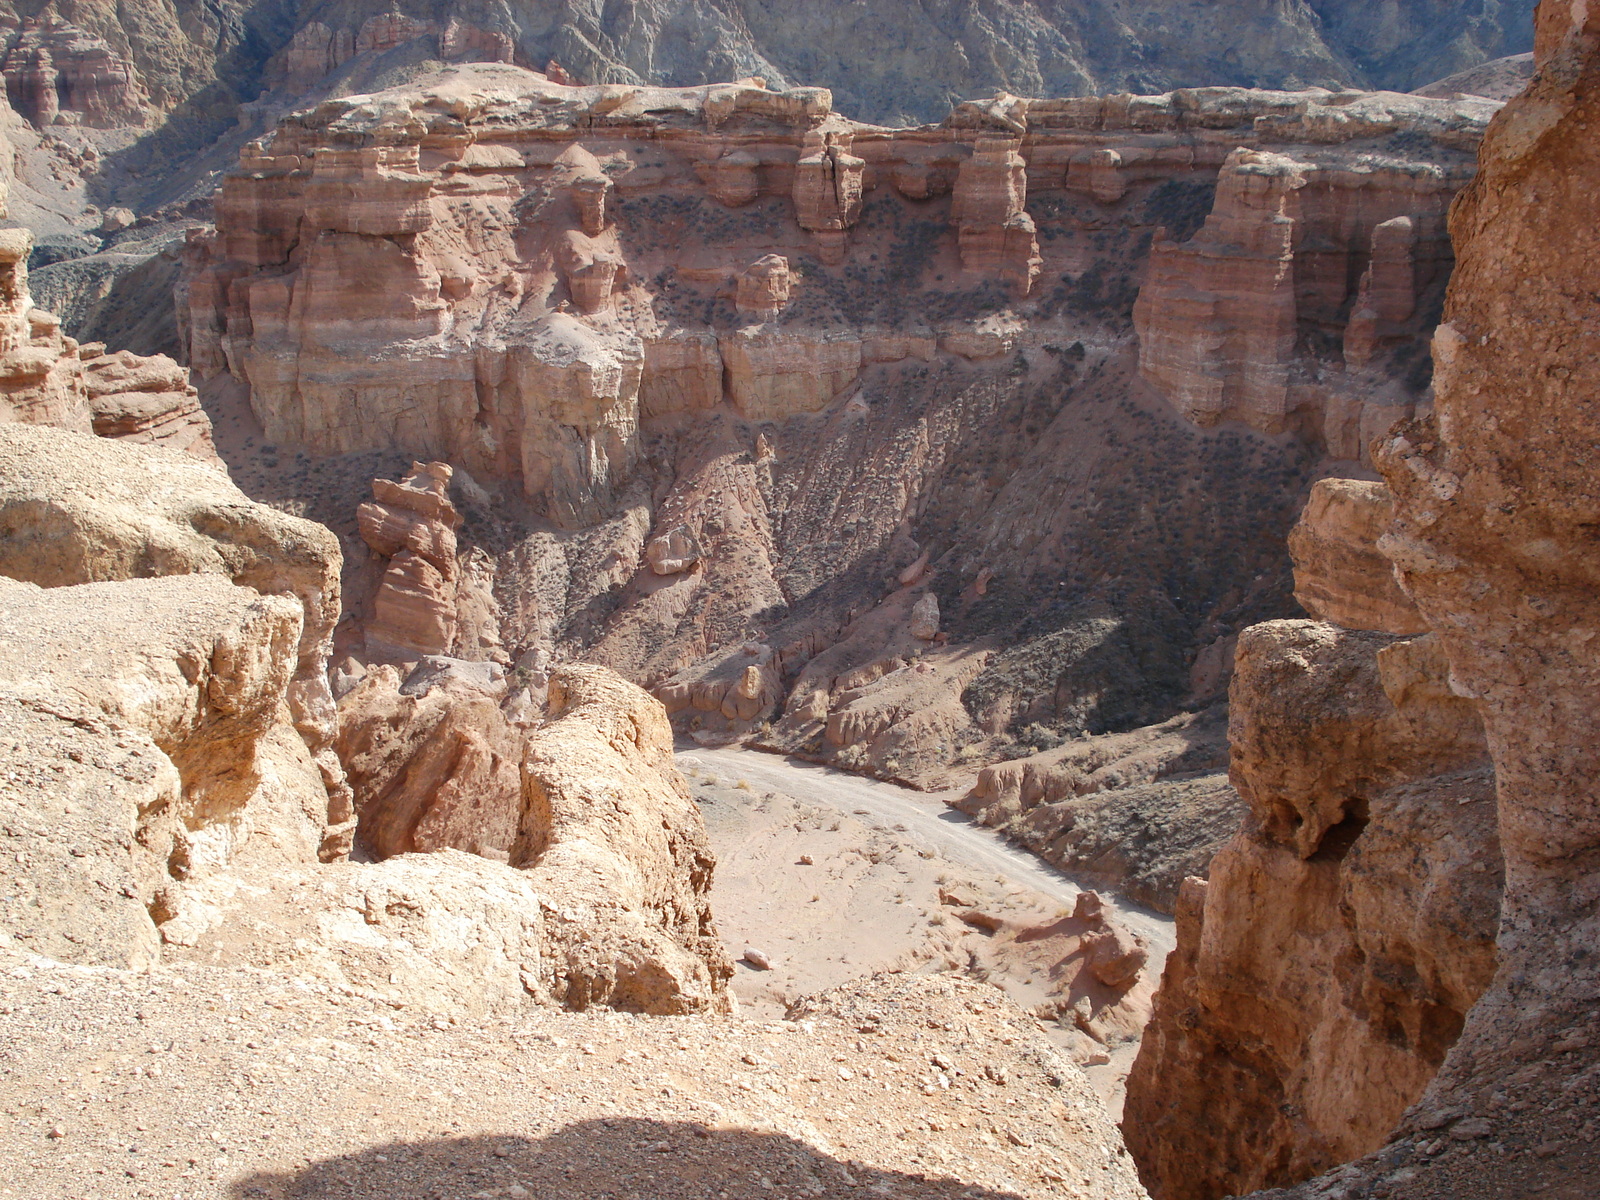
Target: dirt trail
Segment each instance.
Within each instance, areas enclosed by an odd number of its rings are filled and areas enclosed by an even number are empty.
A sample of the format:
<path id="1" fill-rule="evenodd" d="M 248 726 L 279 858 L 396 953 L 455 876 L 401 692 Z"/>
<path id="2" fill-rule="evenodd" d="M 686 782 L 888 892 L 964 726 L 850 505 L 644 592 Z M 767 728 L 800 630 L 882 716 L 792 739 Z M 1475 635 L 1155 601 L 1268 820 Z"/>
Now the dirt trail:
<path id="1" fill-rule="evenodd" d="M 945 804 L 948 793 L 925 793 L 785 757 L 731 747 L 715 749 L 695 747 L 678 752 L 680 767 L 710 769 L 812 803 L 827 805 L 894 834 L 897 840 L 914 848 L 923 843 L 945 860 L 971 870 L 1002 876 L 1070 909 L 1082 888 L 1068 876 Z M 1147 940 L 1152 952 L 1152 969 L 1157 970 L 1174 943 L 1173 922 L 1164 915 L 1108 897 L 1120 921 Z"/>

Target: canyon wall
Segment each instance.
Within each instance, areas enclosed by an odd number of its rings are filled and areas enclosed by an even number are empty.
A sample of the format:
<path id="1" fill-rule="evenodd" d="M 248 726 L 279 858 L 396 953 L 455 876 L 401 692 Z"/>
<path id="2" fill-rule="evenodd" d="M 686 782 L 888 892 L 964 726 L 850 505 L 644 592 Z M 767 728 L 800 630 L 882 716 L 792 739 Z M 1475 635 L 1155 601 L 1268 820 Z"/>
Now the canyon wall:
<path id="1" fill-rule="evenodd" d="M 1594 1156 L 1596 1079 L 1594 924 L 1597 831 L 1592 788 L 1595 765 L 1594 549 L 1589 535 L 1597 473 L 1592 457 L 1595 317 L 1588 294 L 1597 254 L 1589 200 L 1600 165 L 1592 135 L 1600 64 L 1600 16 L 1591 5 L 1544 4 L 1539 13 L 1538 71 L 1526 92 L 1507 106 L 1484 141 L 1479 175 L 1451 214 L 1459 264 L 1435 343 L 1437 411 L 1381 440 L 1374 454 L 1395 492 L 1395 519 L 1380 545 L 1439 641 L 1455 691 L 1471 698 L 1482 717 L 1494 766 L 1498 833 L 1506 870 L 1495 975 L 1431 1086 L 1377 1152 L 1293 1194 L 1434 1197 L 1592 1194 L 1600 1182 Z"/>
<path id="2" fill-rule="evenodd" d="M 1077 100 L 996 99 L 960 105 L 941 126 L 890 130 L 845 121 L 823 89 L 578 87 L 507 64 L 474 64 L 384 92 L 318 104 L 246 147 L 217 200 L 217 232 L 192 237 L 184 280 L 191 361 L 210 390 L 245 384 L 266 441 L 329 463 L 384 449 L 449 464 L 455 565 L 442 540 L 425 553 L 362 527 L 372 566 L 349 583 L 352 655 L 448 653 L 512 665 L 580 657 L 609 664 L 660 696 L 680 730 L 709 741 L 757 735 L 768 746 L 926 785 L 1037 727 L 1052 737 L 1134 728 L 1219 699 L 1234 636 L 1251 621 L 1293 612 L 1281 539 L 1319 458 L 1359 456 L 1358 432 L 1413 412 L 1427 381 L 1401 362 L 1420 353 L 1447 259 L 1432 231 L 1495 104 L 1340 92 L 1267 93 L 1224 88 Z M 1292 278 L 1286 341 L 1272 347 L 1280 392 L 1253 409 L 1230 397 L 1205 430 L 1184 419 L 1194 379 L 1228 376 L 1227 354 L 1181 362 L 1172 346 L 1252 337 L 1262 279 Z M 1277 207 L 1233 203 L 1259 174 L 1235 151 L 1243 140 L 1293 166 Z M 1282 243 L 1259 272 L 1223 278 L 1232 242 L 1274 234 Z M 1201 337 L 1178 297 L 1218 296 Z"/>
<path id="3" fill-rule="evenodd" d="M 1387 514 L 1391 501 L 1382 485 L 1332 479 L 1319 482 L 1295 535 L 1297 591 L 1324 621 L 1275 621 L 1248 628 L 1239 639 L 1229 706 L 1230 778 L 1249 807 L 1243 829 L 1210 862 L 1209 880 L 1186 880 L 1177 906 L 1178 936 L 1130 1082 L 1123 1130 L 1153 1196 L 1200 1200 L 1304 1178 L 1376 1148 L 1432 1079 L 1493 972 L 1501 876 L 1487 744 L 1475 706 L 1455 693 L 1436 636 L 1416 633 L 1417 611 L 1393 587 L 1388 608 L 1318 603 L 1320 596 L 1355 594 L 1380 560 L 1361 507 Z"/>
<path id="4" fill-rule="evenodd" d="M 1595 260 L 1587 197 L 1595 177 L 1593 81 L 1600 70 L 1600 21 L 1588 5 L 1541 7 L 1538 73 L 1489 128 L 1476 178 L 1450 213 L 1458 263 L 1434 343 L 1435 406 L 1373 440 L 1372 453 L 1388 484 L 1321 483 L 1293 540 L 1303 604 L 1337 625 L 1413 636 L 1343 633 L 1336 626 L 1268 624 L 1243 634 L 1233 692 L 1234 779 L 1253 807 L 1250 825 L 1214 862 L 1209 883 L 1186 882 L 1176 949 L 1131 1084 L 1125 1130 L 1154 1196 L 1214 1196 L 1329 1173 L 1264 1198 L 1586 1196 L 1595 1190 L 1594 873 L 1592 655 L 1594 555 L 1586 532 L 1595 470 L 1587 451 L 1594 316 L 1579 297 Z M 1372 689 L 1357 685 L 1358 639 L 1378 642 L 1375 677 L 1398 715 L 1419 701 L 1437 714 L 1451 708 L 1454 749 L 1445 757 L 1396 760 L 1382 703 L 1313 738 L 1302 713 L 1337 714 Z M 1468 725 L 1481 728 L 1487 767 L 1462 767 Z M 1314 643 L 1350 646 L 1337 688 L 1316 686 L 1336 660 Z M 1321 962 L 1322 981 L 1302 988 L 1292 976 Z M 1388 772 L 1416 773 L 1462 768 L 1386 786 Z M 1411 681 L 1397 694 L 1394 671 L 1404 665 Z"/>

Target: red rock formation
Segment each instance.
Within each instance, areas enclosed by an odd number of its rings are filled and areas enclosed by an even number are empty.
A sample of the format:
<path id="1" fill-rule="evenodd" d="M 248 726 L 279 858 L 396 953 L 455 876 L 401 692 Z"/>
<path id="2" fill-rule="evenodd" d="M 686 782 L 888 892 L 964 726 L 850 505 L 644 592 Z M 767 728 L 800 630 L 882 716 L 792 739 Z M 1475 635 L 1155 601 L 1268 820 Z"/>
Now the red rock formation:
<path id="1" fill-rule="evenodd" d="M 461 519 L 447 496 L 452 469 L 445 463 L 413 463 L 411 473 L 401 482 L 379 479 L 373 481 L 374 502 L 361 504 L 357 517 L 361 536 L 374 551 L 390 560 L 374 601 L 374 615 L 366 630 L 369 656 L 410 658 L 451 652 L 456 636 L 456 529 Z"/>
<path id="2" fill-rule="evenodd" d="M 737 282 L 736 304 L 740 314 L 762 322 L 777 320 L 789 303 L 792 289 L 792 280 L 789 261 L 780 255 L 767 255 L 754 263 L 739 275 Z"/>
<path id="3" fill-rule="evenodd" d="M 1331 478 L 1318 481 L 1312 490 L 1301 520 L 1290 533 L 1289 548 L 1295 562 L 1296 599 L 1313 618 L 1347 628 L 1408 635 L 1426 632 L 1427 626 L 1411 599 L 1398 587 L 1391 562 L 1377 551 L 1377 542 L 1387 532 L 1392 516 L 1393 495 L 1385 485 L 1366 481 Z"/>
<path id="4" fill-rule="evenodd" d="M 1471 703 L 1452 692 L 1449 671 L 1433 635 L 1404 638 L 1303 621 L 1278 621 L 1249 628 L 1240 636 L 1230 701 L 1231 780 L 1251 809 L 1245 828 L 1212 862 L 1209 885 L 1186 884 L 1178 909 L 1178 945 L 1167 967 L 1151 1024 L 1130 1078 L 1124 1130 L 1147 1185 L 1160 1200 L 1201 1200 L 1294 1181 L 1375 1148 L 1431 1080 L 1493 970 L 1499 877 L 1483 731 Z M 1328 600 L 1322 611 L 1374 625 L 1372 608 L 1339 602 L 1368 576 L 1371 548 L 1331 555 L 1325 548 L 1351 542 L 1353 524 L 1326 484 L 1293 539 L 1300 591 Z"/>
<path id="5" fill-rule="evenodd" d="M 92 358 L 82 353 L 91 347 L 79 347 L 84 364 L 84 380 L 94 433 L 100 436 L 168 446 L 206 460 L 217 461 L 210 420 L 200 405 L 197 389 L 190 383 L 189 371 L 165 355 L 139 356 L 125 350 Z"/>
<path id="6" fill-rule="evenodd" d="M 1204 425 L 1235 418 L 1271 434 L 1294 428 L 1325 443 L 1335 457 L 1359 458 L 1361 443 L 1412 412 L 1411 402 L 1369 370 L 1382 350 L 1415 345 L 1427 329 L 1425 315 L 1449 275 L 1449 251 L 1442 220 L 1450 199 L 1468 175 L 1465 163 L 1450 171 L 1413 172 L 1299 152 L 1293 156 L 1241 149 L 1231 156 L 1219 179 L 1217 203 L 1201 231 L 1183 245 L 1160 239 L 1152 249 L 1149 274 L 1135 310 L 1142 373 L 1190 418 Z M 1334 337 L 1343 343 L 1343 360 L 1332 359 L 1324 347 Z"/>
<path id="7" fill-rule="evenodd" d="M 11 107 L 41 128 L 60 123 L 78 123 L 102 129 L 144 123 L 146 102 L 131 63 L 115 53 L 105 41 L 56 17 L 28 19 L 0 62 Z"/>
<path id="8" fill-rule="evenodd" d="M 823 127 L 806 132 L 795 169 L 793 195 L 797 224 L 816 235 L 821 256 L 825 262 L 838 263 L 844 259 L 845 232 L 859 220 L 862 202 L 862 176 L 866 162 L 851 153 L 852 137 L 850 131 Z"/>
<path id="9" fill-rule="evenodd" d="M 500 712 L 497 694 L 450 682 L 418 692 L 401 687 L 401 675 L 390 665 L 371 670 L 339 703 L 339 731 L 336 747 L 354 793 L 360 845 L 380 858 L 454 848 L 507 863 L 517 835 L 522 809 L 520 766 L 523 739 Z"/>
<path id="10" fill-rule="evenodd" d="M 979 137 L 969 158 L 963 161 L 955 187 L 952 218 L 957 226 L 961 258 L 966 269 L 998 274 L 1012 282 L 1024 296 L 1031 291 L 1041 266 L 1033 219 L 1026 213 L 1027 171 L 1016 139 Z"/>

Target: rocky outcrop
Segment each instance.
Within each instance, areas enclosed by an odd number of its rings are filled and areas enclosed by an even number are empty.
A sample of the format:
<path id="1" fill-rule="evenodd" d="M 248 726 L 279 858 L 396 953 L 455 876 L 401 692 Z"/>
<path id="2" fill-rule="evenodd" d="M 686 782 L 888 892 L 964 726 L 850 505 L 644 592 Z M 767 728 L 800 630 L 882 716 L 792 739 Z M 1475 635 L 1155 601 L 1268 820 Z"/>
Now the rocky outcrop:
<path id="1" fill-rule="evenodd" d="M 388 561 L 374 600 L 374 613 L 365 630 L 368 657 L 413 659 L 425 655 L 449 654 L 455 644 L 457 628 L 456 597 L 457 588 L 456 531 L 461 519 L 447 493 L 453 469 L 446 463 L 413 463 L 411 474 L 401 481 L 373 479 L 374 501 L 361 505 L 356 516 L 361 537 L 373 551 Z"/>
<path id="2" fill-rule="evenodd" d="M 1230 698 L 1230 778 L 1250 809 L 1245 827 L 1211 863 L 1209 883 L 1186 882 L 1177 904 L 1179 943 L 1166 969 L 1152 1022 L 1129 1082 L 1125 1133 L 1153 1195 L 1198 1200 L 1294 1181 L 1375 1148 L 1430 1081 L 1493 972 L 1500 878 L 1486 742 L 1474 705 L 1453 691 L 1450 672 L 1433 634 L 1408 637 L 1306 621 L 1276 621 L 1249 628 L 1239 638 Z M 1371 573 L 1371 545 L 1360 545 L 1358 516 L 1389 504 L 1381 485 L 1321 484 L 1294 539 L 1298 589 L 1328 600 L 1323 611 L 1367 619 L 1407 612 L 1348 602 Z"/>
<path id="3" fill-rule="evenodd" d="M 266 596 L 211 573 L 52 587 L 1 579 L 0 706 L 8 736 L 0 801 L 16 853 L 6 855 L 7 931 L 38 953 L 80 964 L 143 966 L 157 958 L 161 940 L 185 935 L 187 885 L 229 867 L 242 857 L 314 862 L 329 833 L 328 798 L 321 772 L 292 722 L 289 706 L 305 612 L 293 598 Z"/>
<path id="4" fill-rule="evenodd" d="M 767 255 L 753 263 L 740 274 L 737 281 L 736 304 L 740 315 L 762 322 L 777 320 L 788 305 L 791 297 L 793 282 L 789 261 L 781 255 Z"/>
<path id="5" fill-rule="evenodd" d="M 200 405 L 197 389 L 190 383 L 188 370 L 165 355 L 141 356 L 125 350 L 92 357 L 82 352 L 93 347 L 80 347 L 80 356 L 84 361 L 84 379 L 93 432 L 98 436 L 169 447 L 207 461 L 218 462 L 213 441 L 211 421 Z"/>
<path id="6" fill-rule="evenodd" d="M 135 442 L 167 446 L 217 464 L 210 420 L 201 406 L 187 371 L 165 355 L 141 356 L 125 351 L 107 354 L 104 344 L 81 344 L 63 334 L 59 319 L 34 305 L 28 286 L 27 262 L 33 239 L 27 229 L 0 230 L 0 423 L 46 425 Z"/>
<path id="7" fill-rule="evenodd" d="M 1600 172 L 1591 127 L 1600 61 L 1600 13 L 1591 5 L 1540 5 L 1538 70 L 1526 93 L 1509 104 L 1483 144 L 1479 175 L 1451 212 L 1458 267 L 1435 343 L 1436 416 L 1401 428 L 1376 453 L 1395 496 L 1395 524 L 1380 544 L 1438 640 L 1453 686 L 1481 712 L 1494 762 L 1499 840 L 1506 862 L 1495 977 L 1421 1102 L 1396 1125 L 1390 1145 L 1343 1171 L 1340 1185 L 1418 1198 L 1592 1190 L 1597 1180 L 1590 1139 L 1596 1044 L 1593 1036 L 1595 861 L 1600 832 L 1592 799 L 1597 747 L 1593 706 L 1596 556 L 1590 536 L 1597 469 L 1586 448 L 1594 436 L 1595 361 L 1585 350 L 1597 328 L 1585 291 L 1597 247 L 1587 199 Z"/>
<path id="8" fill-rule="evenodd" d="M 393 666 L 380 666 L 367 673 L 339 702 L 337 750 L 354 793 L 358 845 L 380 858 L 452 848 L 507 863 L 520 825 L 522 736 L 500 711 L 505 686 L 479 687 L 447 677 L 440 685 L 413 687 Z"/>
<path id="9" fill-rule="evenodd" d="M 338 747 L 354 789 L 359 820 L 357 844 L 403 874 L 429 868 L 400 866 L 418 853 L 464 851 L 516 869 L 497 888 L 526 891 L 533 900 L 519 936 L 529 994 L 576 1009 L 599 1006 L 663 1013 L 724 1009 L 731 966 L 716 936 L 708 901 L 714 863 L 700 817 L 672 760 L 670 728 L 660 704 L 603 668 L 563 664 L 550 673 L 546 723 L 528 734 L 510 722 L 498 706 L 506 685 L 477 686 L 460 673 L 428 671 L 425 664 L 403 682 L 393 667 L 377 667 L 340 700 Z"/>
<path id="10" fill-rule="evenodd" d="M 335 717 L 325 667 L 340 609 L 340 553 L 336 537 L 325 528 L 248 500 L 223 474 L 185 454 L 159 447 L 136 446 L 57 429 L 0 425 L 0 574 L 52 589 L 78 584 L 187 574 L 216 575 L 262 594 L 289 596 L 301 611 L 286 698 L 294 723 L 322 771 L 327 786 L 326 819 L 333 832 L 326 853 L 336 854 L 349 829 L 349 798 L 330 748 Z"/>
<path id="11" fill-rule="evenodd" d="M 142 125 L 147 117 L 146 101 L 133 64 L 100 38 L 53 15 L 28 18 L 9 44 L 0 63 L 11 108 L 38 126 L 81 124 L 99 129 Z"/>
<path id="12" fill-rule="evenodd" d="M 639 1011 L 678 1012 L 725 1008 L 732 965 L 715 931 L 708 899 L 715 860 L 706 839 L 703 822 L 672 757 L 672 730 L 658 701 L 603 668 L 573 664 L 556 668 L 550 677 L 547 723 L 529 737 L 523 763 L 523 811 L 510 861 L 526 868 L 535 885 L 558 901 L 549 917 L 555 997 L 570 1008 L 606 1005 Z"/>
<path id="13" fill-rule="evenodd" d="M 1447 267 L 1441 212 L 1470 169 L 1470 147 L 1494 106 L 1488 102 L 1205 89 L 1123 102 L 1001 100 L 961 109 L 939 130 L 879 130 L 844 121 L 819 89 L 773 92 L 747 82 L 679 91 L 566 86 L 514 67 L 482 65 L 454 69 L 373 102 L 332 101 L 292 117 L 243 152 L 217 203 L 218 233 L 189 247 L 190 358 L 205 377 L 226 370 L 250 385 L 252 405 L 271 439 L 329 454 L 383 445 L 465 466 L 479 479 L 514 479 L 564 527 L 587 527 L 615 512 L 640 462 L 640 419 L 712 407 L 723 397 L 754 422 L 814 412 L 845 396 L 867 365 L 921 357 L 929 332 L 906 304 L 884 330 L 817 309 L 880 252 L 845 247 L 874 193 L 920 202 L 949 193 L 944 229 L 919 232 L 923 243 L 946 236 L 973 279 L 1007 282 L 1026 296 L 1044 268 L 1029 191 L 1084 187 L 1110 205 L 1148 180 L 1222 172 L 1224 203 L 1193 247 L 1159 249 L 1141 324 L 1147 373 L 1188 411 L 1219 417 L 1248 409 L 1259 428 L 1279 430 L 1297 408 L 1334 406 L 1336 453 L 1353 457 L 1362 417 L 1316 393 L 1288 395 L 1297 330 L 1343 335 L 1353 298 L 1345 282 L 1373 259 L 1351 343 L 1378 383 L 1351 385 L 1362 398 L 1388 380 L 1393 355 L 1417 340 Z M 702 220 L 687 238 L 664 239 L 668 212 L 703 197 L 712 205 L 787 210 L 763 239 L 778 250 L 756 264 L 727 258 L 738 237 Z M 1424 132 L 1432 149 L 1389 166 L 1354 164 L 1332 144 Z M 1231 336 L 1197 338 L 1176 314 L 1204 291 L 1218 321 L 1269 341 L 1245 353 Z M 1243 127 L 1257 140 L 1304 146 L 1293 155 L 1225 159 Z M 927 289 L 928 252 L 907 244 L 893 288 Z M 830 284 L 794 288 L 793 257 L 818 255 Z M 1250 199 L 1249 180 L 1270 181 L 1273 200 Z M 735 314 L 721 316 L 717 296 L 732 283 Z M 963 321 L 940 343 L 963 355 Z M 1309 238 L 1300 268 L 1288 272 L 1294 248 Z M 1263 304 L 1282 309 L 1267 336 Z M 1235 246 L 1258 243 L 1248 268 Z M 1218 262 L 1229 278 L 1201 279 Z"/>
<path id="14" fill-rule="evenodd" d="M 1450 272 L 1450 249 L 1443 221 L 1451 198 L 1470 175 L 1470 162 L 1439 164 L 1423 170 L 1331 160 L 1314 152 L 1292 155 L 1240 148 L 1220 173 L 1216 205 L 1201 230 L 1186 242 L 1157 239 L 1134 316 L 1140 336 L 1140 373 L 1197 424 L 1237 419 L 1270 434 L 1292 429 L 1323 444 L 1334 458 L 1363 458 L 1365 443 L 1414 411 L 1421 389 L 1406 369 L 1419 358 Z M 1361 106 L 1328 104 L 1288 118 L 1311 126 L 1310 141 L 1334 118 L 1351 123 L 1373 119 Z"/>
<path id="15" fill-rule="evenodd" d="M 995 272 L 1011 282 L 1023 296 L 1031 291 L 1042 266 L 1033 218 L 1025 211 L 1027 192 L 1027 170 L 1016 140 L 991 137 L 978 139 L 969 158 L 960 165 L 953 198 L 953 220 L 957 224 L 961 261 L 968 270 Z"/>
<path id="16" fill-rule="evenodd" d="M 1378 540 L 1387 534 L 1392 517 L 1393 495 L 1385 484 L 1368 481 L 1332 478 L 1318 481 L 1312 489 L 1301 518 L 1289 535 L 1289 546 L 1296 565 L 1296 599 L 1313 618 L 1348 628 L 1407 635 L 1425 632 L 1427 627 L 1409 596 L 1398 587 L 1391 562 L 1377 550 Z"/>

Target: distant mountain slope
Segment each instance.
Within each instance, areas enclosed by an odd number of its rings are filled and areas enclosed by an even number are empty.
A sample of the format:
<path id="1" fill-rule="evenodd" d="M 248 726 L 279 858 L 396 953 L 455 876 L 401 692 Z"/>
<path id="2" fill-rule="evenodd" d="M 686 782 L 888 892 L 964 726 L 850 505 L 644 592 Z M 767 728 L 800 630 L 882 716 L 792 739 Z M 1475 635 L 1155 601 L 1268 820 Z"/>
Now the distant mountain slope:
<path id="1" fill-rule="evenodd" d="M 1407 90 L 1498 57 L 1530 50 L 1533 0 L 1168 0 L 837 0 L 568 0 L 53 0 L 0 0 L 0 29 L 48 11 L 101 38 L 116 54 L 132 61 L 153 104 L 163 113 L 182 108 L 193 137 L 230 120 L 231 109 L 284 78 L 284 56 L 295 34 L 315 21 L 359 45 L 363 26 L 398 14 L 397 26 L 463 27 L 509 44 L 518 59 L 537 68 L 553 57 L 586 82 L 647 82 L 681 86 L 759 74 L 775 85 L 813 84 L 833 88 L 838 109 L 860 119 L 884 123 L 938 121 L 954 101 L 1003 89 L 1031 96 L 1159 90 L 1204 84 L 1289 85 L 1339 84 Z M 392 34 L 367 44 L 396 45 Z"/>

